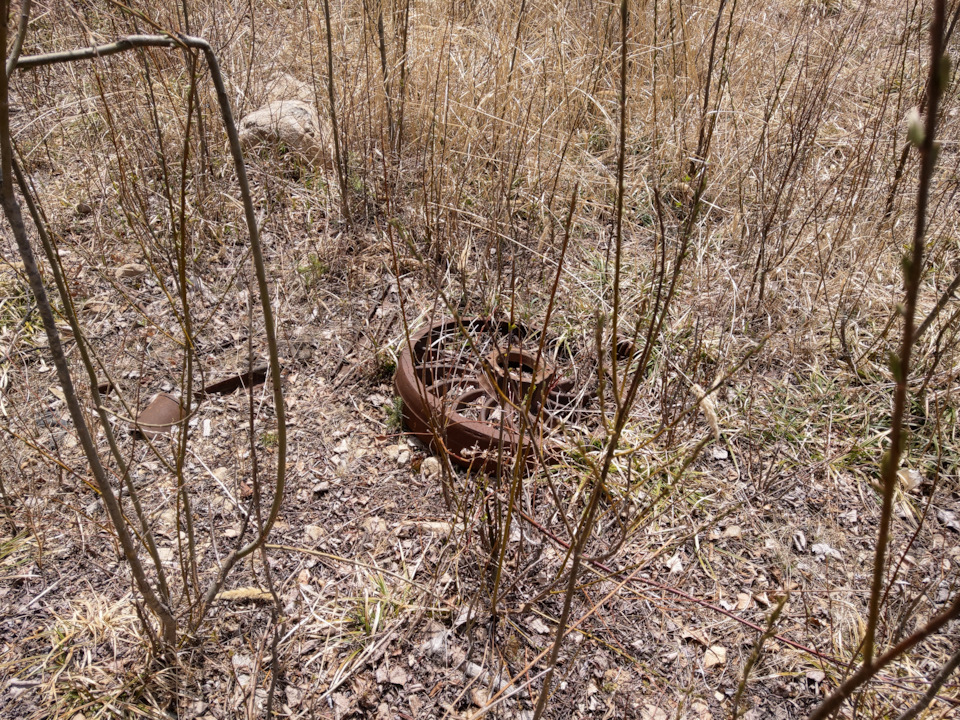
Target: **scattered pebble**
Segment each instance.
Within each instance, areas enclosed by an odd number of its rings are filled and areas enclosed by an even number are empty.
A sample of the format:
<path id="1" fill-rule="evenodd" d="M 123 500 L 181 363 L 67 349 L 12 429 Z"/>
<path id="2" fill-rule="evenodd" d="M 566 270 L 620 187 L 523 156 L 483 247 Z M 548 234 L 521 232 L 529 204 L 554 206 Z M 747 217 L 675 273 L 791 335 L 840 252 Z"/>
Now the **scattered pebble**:
<path id="1" fill-rule="evenodd" d="M 436 457 L 430 456 L 423 460 L 420 471 L 423 478 L 429 480 L 439 478 L 441 471 L 440 461 Z"/>

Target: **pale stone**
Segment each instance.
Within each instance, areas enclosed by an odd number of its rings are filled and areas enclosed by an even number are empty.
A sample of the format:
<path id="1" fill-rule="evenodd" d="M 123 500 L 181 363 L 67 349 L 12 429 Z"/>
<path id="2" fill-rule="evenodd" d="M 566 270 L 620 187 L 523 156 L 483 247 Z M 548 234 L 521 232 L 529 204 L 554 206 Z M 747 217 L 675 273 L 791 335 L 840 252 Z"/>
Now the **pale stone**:
<path id="1" fill-rule="evenodd" d="M 297 154 L 312 165 L 323 165 L 330 156 L 327 144 L 330 134 L 323 131 L 319 117 L 313 106 L 300 100 L 276 100 L 242 118 L 239 129 L 240 143 L 245 150 L 264 144 L 277 150 L 282 148 Z"/>

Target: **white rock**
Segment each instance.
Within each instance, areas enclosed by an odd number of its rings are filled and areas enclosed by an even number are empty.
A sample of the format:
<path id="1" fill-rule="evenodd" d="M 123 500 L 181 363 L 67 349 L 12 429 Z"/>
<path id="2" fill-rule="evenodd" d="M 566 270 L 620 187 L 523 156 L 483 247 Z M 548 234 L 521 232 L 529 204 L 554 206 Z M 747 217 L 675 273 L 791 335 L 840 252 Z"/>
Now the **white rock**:
<path id="1" fill-rule="evenodd" d="M 318 115 L 312 106 L 300 100 L 277 100 L 245 116 L 240 124 L 239 133 L 241 145 L 246 150 L 263 144 L 278 149 L 282 148 L 296 153 L 313 166 L 323 165 L 330 156 L 328 145 L 329 132 L 324 132 Z"/>
<path id="2" fill-rule="evenodd" d="M 430 456 L 424 459 L 421 465 L 421 476 L 428 480 L 440 477 L 441 469 L 440 461 L 435 457 Z"/>
<path id="3" fill-rule="evenodd" d="M 409 679 L 408 673 L 400 666 L 392 666 L 390 669 L 388 679 L 389 683 L 396 685 L 406 685 Z"/>
<path id="4" fill-rule="evenodd" d="M 300 706 L 304 696 L 304 691 L 298 687 L 291 685 L 287 685 L 285 689 L 287 704 L 290 708 L 296 708 Z"/>

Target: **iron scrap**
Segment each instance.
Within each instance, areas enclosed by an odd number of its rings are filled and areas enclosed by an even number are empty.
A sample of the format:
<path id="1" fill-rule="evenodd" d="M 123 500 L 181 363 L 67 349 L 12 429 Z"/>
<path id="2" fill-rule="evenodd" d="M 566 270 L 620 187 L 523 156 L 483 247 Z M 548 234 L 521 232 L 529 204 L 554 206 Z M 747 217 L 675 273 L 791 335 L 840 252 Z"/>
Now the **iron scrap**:
<path id="1" fill-rule="evenodd" d="M 403 403 L 403 420 L 411 433 L 464 468 L 493 473 L 512 467 L 516 458 L 523 457 L 525 466 L 557 456 L 570 445 L 570 435 L 583 439 L 594 429 L 600 412 L 595 408 L 596 382 L 578 383 L 570 363 L 565 362 L 555 345 L 553 354 L 540 351 L 548 345 L 531 340 L 537 337 L 523 326 L 505 321 L 478 317 L 466 319 L 449 318 L 423 328 L 411 337 L 399 360 L 394 384 Z M 595 364 L 586 371 L 586 378 L 595 378 Z"/>

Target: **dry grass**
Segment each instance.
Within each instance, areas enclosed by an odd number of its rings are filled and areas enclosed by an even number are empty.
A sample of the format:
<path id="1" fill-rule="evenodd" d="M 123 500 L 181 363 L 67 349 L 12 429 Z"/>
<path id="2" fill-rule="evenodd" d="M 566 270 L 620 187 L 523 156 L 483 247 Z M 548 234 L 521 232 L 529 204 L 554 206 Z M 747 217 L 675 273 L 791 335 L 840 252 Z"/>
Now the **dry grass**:
<path id="1" fill-rule="evenodd" d="M 565 653 L 554 716 L 658 717 L 649 707 L 680 717 L 726 716 L 757 633 L 649 583 L 668 584 L 760 625 L 782 591 L 793 593 L 776 632 L 823 654 L 848 658 L 862 638 L 878 504 L 875 490 L 893 390 L 886 359 L 899 338 L 900 261 L 911 231 L 917 161 L 910 155 L 896 184 L 908 110 L 922 102 L 925 7 L 887 1 L 865 4 L 795 0 L 687 5 L 657 0 L 631 8 L 622 260 L 622 328 L 643 316 L 661 270 L 683 263 L 680 283 L 610 475 L 611 498 L 589 551 L 598 554 L 617 537 L 617 512 L 647 509 L 642 522 L 629 523 L 610 576 L 593 566 L 573 611 L 583 621 Z M 410 8 L 404 61 L 404 0 L 332 2 L 335 91 L 348 191 L 343 198 L 331 166 L 314 169 L 267 151 L 249 159 L 281 322 L 293 433 L 290 498 L 275 541 L 340 558 L 271 550 L 282 603 L 280 709 L 291 716 L 395 713 L 467 716 L 480 681 L 463 679 L 466 661 L 510 676 L 544 649 L 560 610 L 554 590 L 565 551 L 524 525 L 519 552 L 505 557 L 505 620 L 493 631 L 484 619 L 491 592 L 482 532 L 484 486 L 458 475 L 457 524 L 450 538 L 416 523 L 452 520 L 435 493 L 437 481 L 412 469 L 423 454 L 392 435 L 381 376 L 404 343 L 402 316 L 415 327 L 437 312 L 441 292 L 463 313 L 503 314 L 535 325 L 545 314 L 569 200 L 576 185 L 579 201 L 549 333 L 590 356 L 598 316 L 609 321 L 613 300 L 620 32 L 617 6 L 595 2 L 414 2 Z M 201 80 L 202 125 L 185 138 L 189 73 L 180 53 L 153 51 L 23 73 L 15 80 L 15 140 L 56 240 L 85 329 L 128 405 L 112 409 L 126 417 L 156 390 L 183 387 L 184 347 L 173 250 L 185 236 L 198 367 L 206 377 L 234 369 L 263 352 L 262 328 L 254 313 L 241 212 L 212 92 Z M 228 606 L 182 652 L 186 674 L 180 684 L 148 667 L 122 569 L 68 601 L 111 548 L 69 430 L 37 418 L 62 416 L 11 248 L 4 245 L 0 271 L 5 491 L 37 545 L 27 581 L 15 581 L 1 558 L 2 584 L 21 603 L 44 590 L 57 570 L 72 578 L 22 617 L 34 624 L 23 651 L 5 647 L 2 674 L 39 680 L 34 715 L 147 713 L 210 703 L 201 713 L 262 713 L 269 684 L 270 617 L 261 604 Z M 957 591 L 957 533 L 941 513 L 958 512 L 958 365 L 954 301 L 920 341 L 907 467 L 921 471 L 926 484 L 899 496 L 892 557 L 899 573 L 885 610 L 884 638 L 901 635 Z M 312 86 L 320 115 L 329 115 L 322 3 L 188 3 L 190 32 L 207 37 L 220 56 L 237 118 L 259 107 L 271 76 L 285 71 Z M 215 570 L 251 467 L 243 397 L 201 406 L 185 474 L 196 491 L 202 572 Z M 39 3 L 24 54 L 100 43 L 137 29 L 187 28 L 180 3 L 144 3 L 138 20 L 109 3 Z M 920 313 L 923 317 L 957 273 L 960 110 L 954 81 L 945 103 Z M 759 716 L 804 713 L 841 671 L 811 654 L 770 641 L 744 694 Z M 586 446 L 529 482 L 533 517 L 556 532 L 583 507 L 600 447 Z M 939 639 L 908 658 L 861 698 L 861 717 L 892 717 L 950 651 Z M 178 553 L 173 472 L 140 443 L 123 440 L 164 548 Z M 256 400 L 257 450 L 269 465 L 272 415 L 265 395 Z M 535 667 L 520 680 L 533 686 L 492 711 L 505 717 L 531 706 L 540 680 Z M 712 419 L 697 410 L 693 387 L 710 388 L 720 378 Z M 151 271 L 134 281 L 114 278 L 117 266 L 148 258 Z M 692 466 L 684 464 L 715 421 L 722 435 Z M 259 556 L 233 586 L 264 584 Z M 382 7 L 388 84 L 380 65 L 376 12 Z M 702 667 L 709 645 L 727 648 L 725 665 Z M 380 678 L 396 665 L 409 676 L 402 686 Z M 563 500 L 562 517 L 547 498 L 548 479 Z M 713 74 L 708 73 L 714 24 L 719 22 Z M 92 707 L 90 692 L 115 698 Z M 181 187 L 187 228 L 179 225 Z"/>

